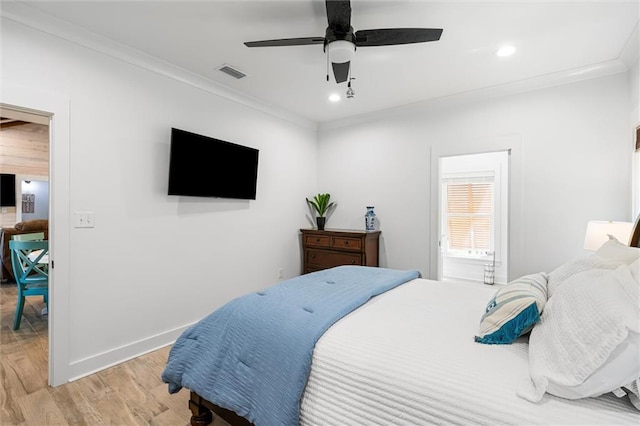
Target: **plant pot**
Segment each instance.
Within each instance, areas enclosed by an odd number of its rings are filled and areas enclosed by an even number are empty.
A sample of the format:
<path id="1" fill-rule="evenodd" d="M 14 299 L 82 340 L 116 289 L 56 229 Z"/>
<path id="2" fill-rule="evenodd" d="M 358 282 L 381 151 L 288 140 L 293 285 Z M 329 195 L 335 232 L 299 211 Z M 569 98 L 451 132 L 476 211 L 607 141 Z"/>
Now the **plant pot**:
<path id="1" fill-rule="evenodd" d="M 319 230 L 323 230 L 325 229 L 326 217 L 316 217 L 317 229 Z"/>

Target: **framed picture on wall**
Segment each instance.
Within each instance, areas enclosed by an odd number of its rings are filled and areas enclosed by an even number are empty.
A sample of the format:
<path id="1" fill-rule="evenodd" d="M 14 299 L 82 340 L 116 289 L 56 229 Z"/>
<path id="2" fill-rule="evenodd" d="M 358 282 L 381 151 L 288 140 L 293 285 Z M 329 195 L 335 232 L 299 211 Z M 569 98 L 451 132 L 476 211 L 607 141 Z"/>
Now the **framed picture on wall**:
<path id="1" fill-rule="evenodd" d="M 30 194 L 24 193 L 26 194 L 22 194 L 22 212 L 25 213 L 34 213 L 35 211 L 35 194 Z"/>

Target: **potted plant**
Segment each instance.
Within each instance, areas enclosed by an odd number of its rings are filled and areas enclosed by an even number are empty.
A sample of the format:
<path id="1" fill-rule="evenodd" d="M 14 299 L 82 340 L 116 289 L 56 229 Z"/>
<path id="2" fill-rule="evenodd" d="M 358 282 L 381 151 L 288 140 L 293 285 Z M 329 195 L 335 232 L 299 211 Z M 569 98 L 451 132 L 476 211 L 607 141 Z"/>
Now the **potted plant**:
<path id="1" fill-rule="evenodd" d="M 318 230 L 324 230 L 325 225 L 326 221 L 326 215 L 330 209 L 334 207 L 335 203 L 330 201 L 330 193 L 319 193 L 312 199 L 306 198 L 306 201 L 311 208 L 317 213 L 316 222 Z"/>

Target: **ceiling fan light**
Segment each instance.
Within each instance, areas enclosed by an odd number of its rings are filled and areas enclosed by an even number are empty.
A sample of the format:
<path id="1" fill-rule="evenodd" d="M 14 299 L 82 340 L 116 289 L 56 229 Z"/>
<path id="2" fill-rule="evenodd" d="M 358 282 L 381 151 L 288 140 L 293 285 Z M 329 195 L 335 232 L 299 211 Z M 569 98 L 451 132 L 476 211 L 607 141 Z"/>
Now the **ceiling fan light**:
<path id="1" fill-rule="evenodd" d="M 355 44 L 351 42 L 344 40 L 337 40 L 332 42 L 327 45 L 327 50 L 330 62 L 333 63 L 345 63 L 351 61 L 355 53 Z"/>
<path id="2" fill-rule="evenodd" d="M 514 46 L 510 45 L 505 45 L 501 47 L 496 51 L 496 55 L 500 57 L 506 57 L 511 55 L 516 52 L 514 51 L 516 50 Z"/>

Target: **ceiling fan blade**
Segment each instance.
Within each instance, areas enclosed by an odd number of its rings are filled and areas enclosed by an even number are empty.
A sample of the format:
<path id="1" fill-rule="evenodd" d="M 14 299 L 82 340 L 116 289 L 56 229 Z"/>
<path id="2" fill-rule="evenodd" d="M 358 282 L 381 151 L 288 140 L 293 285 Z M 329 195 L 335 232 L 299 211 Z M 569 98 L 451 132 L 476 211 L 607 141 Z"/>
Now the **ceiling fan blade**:
<path id="1" fill-rule="evenodd" d="M 395 28 L 393 29 L 384 29 L 362 30 L 356 32 L 356 39 L 355 43 L 357 47 L 378 46 L 393 45 L 417 43 L 433 41 L 439 40 L 443 31 L 442 29 L 410 28 Z"/>
<path id="2" fill-rule="evenodd" d="M 322 37 L 304 37 L 300 38 L 293 38 L 283 39 L 267 40 L 247 42 L 243 43 L 248 47 L 262 47 L 285 46 L 312 45 L 313 44 L 323 44 L 325 39 Z"/>
<path id="3" fill-rule="evenodd" d="M 350 64 L 350 62 L 345 62 L 343 63 L 332 63 L 333 73 L 337 84 L 348 80 Z"/>
<path id="4" fill-rule="evenodd" d="M 326 8 L 328 25 L 334 32 L 343 33 L 347 33 L 351 27 L 350 21 L 351 17 L 351 8 L 349 0 L 326 0 Z"/>

